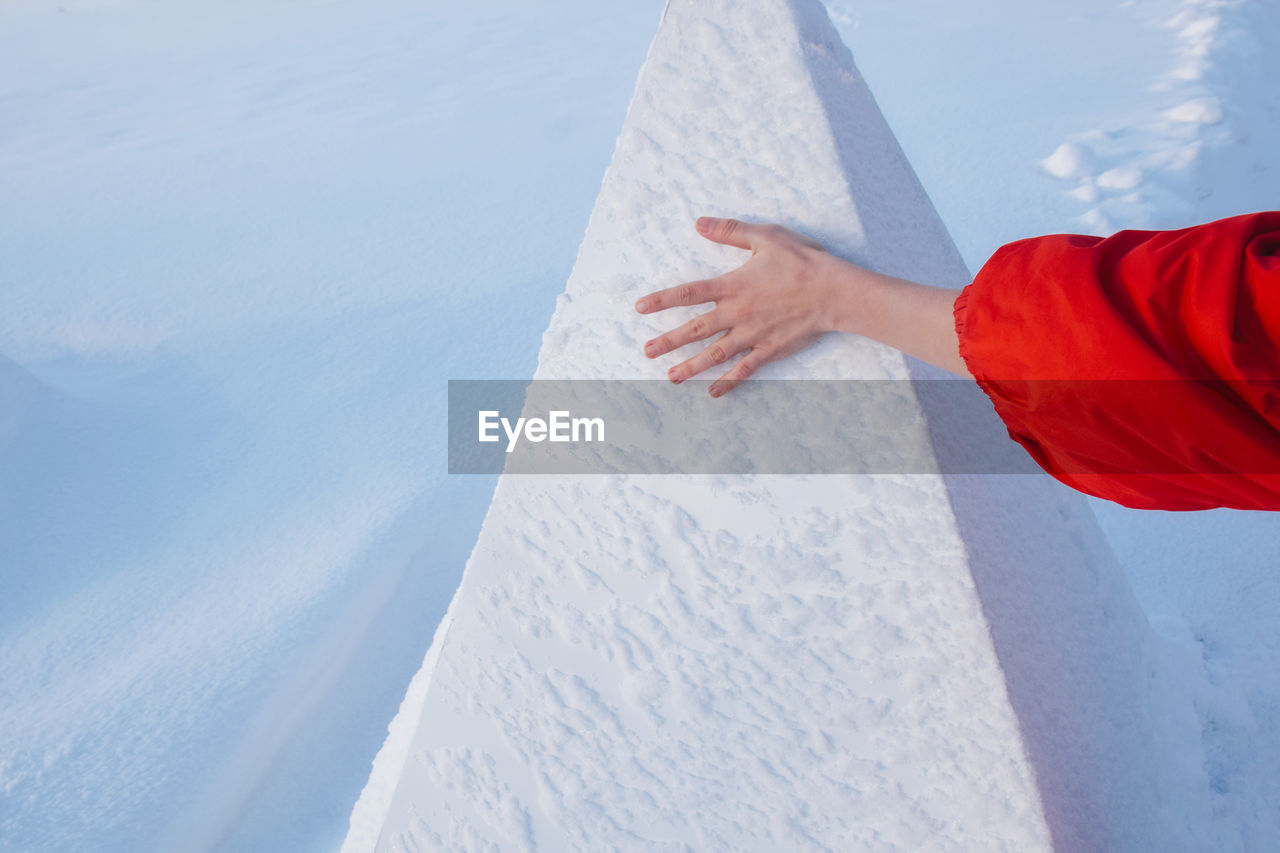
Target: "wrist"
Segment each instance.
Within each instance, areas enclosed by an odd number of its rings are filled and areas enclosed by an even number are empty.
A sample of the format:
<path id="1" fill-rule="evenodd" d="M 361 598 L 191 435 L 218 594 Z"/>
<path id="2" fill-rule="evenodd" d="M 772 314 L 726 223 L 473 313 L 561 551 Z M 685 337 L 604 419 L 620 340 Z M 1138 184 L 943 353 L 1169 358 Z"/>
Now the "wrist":
<path id="1" fill-rule="evenodd" d="M 876 306 L 883 300 L 884 277 L 851 263 L 832 256 L 832 265 L 826 277 L 828 288 L 826 303 L 825 322 L 828 330 L 873 337 L 875 319 L 880 313 Z"/>

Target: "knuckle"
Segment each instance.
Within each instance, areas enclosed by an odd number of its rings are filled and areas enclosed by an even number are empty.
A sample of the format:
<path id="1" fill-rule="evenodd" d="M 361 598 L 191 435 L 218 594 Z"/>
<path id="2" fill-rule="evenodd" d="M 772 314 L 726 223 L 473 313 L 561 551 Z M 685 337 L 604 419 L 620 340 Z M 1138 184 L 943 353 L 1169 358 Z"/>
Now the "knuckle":
<path id="1" fill-rule="evenodd" d="M 678 286 L 675 291 L 675 295 L 677 303 L 683 305 L 691 304 L 694 296 L 694 287 L 690 284 L 686 283 Z"/>
<path id="2" fill-rule="evenodd" d="M 691 322 L 689 330 L 694 339 L 700 339 L 706 336 L 708 332 L 708 324 L 704 318 L 700 317 Z"/>
<path id="3" fill-rule="evenodd" d="M 730 237 L 738 231 L 740 227 L 740 223 L 734 219 L 722 219 L 720 225 L 720 236 L 725 238 Z"/>
<path id="4" fill-rule="evenodd" d="M 708 348 L 708 355 L 713 364 L 722 364 L 727 358 L 724 347 L 717 343 Z"/>

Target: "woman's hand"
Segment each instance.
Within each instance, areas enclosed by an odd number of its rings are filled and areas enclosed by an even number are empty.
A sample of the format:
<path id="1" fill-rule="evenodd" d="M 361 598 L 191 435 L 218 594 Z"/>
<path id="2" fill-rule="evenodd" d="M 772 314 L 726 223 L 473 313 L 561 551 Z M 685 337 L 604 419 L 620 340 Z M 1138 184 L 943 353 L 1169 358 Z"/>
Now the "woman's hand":
<path id="1" fill-rule="evenodd" d="M 704 217 L 697 221 L 698 232 L 712 241 L 752 251 L 752 255 L 741 268 L 715 278 L 687 283 L 647 295 L 636 303 L 638 313 L 651 313 L 672 307 L 714 302 L 716 307 L 679 327 L 644 344 L 645 355 L 652 359 L 694 342 L 725 333 L 694 356 L 669 369 L 668 377 L 677 383 L 723 363 L 743 352 L 742 359 L 709 387 L 712 397 L 727 393 L 766 364 L 807 348 L 825 333 L 838 328 L 834 314 L 839 262 L 817 243 L 778 225 L 758 225 Z"/>
<path id="2" fill-rule="evenodd" d="M 953 310 L 957 292 L 883 275 L 834 257 L 816 242 L 780 226 L 749 224 L 730 219 L 703 218 L 697 221 L 698 232 L 712 241 L 752 251 L 752 255 L 741 268 L 715 278 L 692 282 L 647 295 L 636 302 L 636 311 L 645 314 L 673 307 L 715 302 L 715 308 L 646 343 L 645 354 L 652 359 L 688 344 L 723 334 L 695 355 L 668 370 L 668 377 L 676 384 L 742 354 L 741 360 L 709 386 L 713 397 L 727 393 L 766 364 L 802 350 L 831 330 L 860 334 L 966 378 L 971 376 L 959 353 Z"/>

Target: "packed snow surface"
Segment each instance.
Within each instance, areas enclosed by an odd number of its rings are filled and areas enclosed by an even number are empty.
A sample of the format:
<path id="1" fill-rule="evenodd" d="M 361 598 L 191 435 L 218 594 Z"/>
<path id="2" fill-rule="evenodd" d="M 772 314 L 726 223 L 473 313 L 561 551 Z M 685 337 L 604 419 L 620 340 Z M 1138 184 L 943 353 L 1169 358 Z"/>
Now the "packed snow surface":
<path id="1" fill-rule="evenodd" d="M 1191 704 L 1081 498 L 1043 476 L 992 478 L 895 475 L 848 477 L 502 477 L 457 595 L 353 817 L 345 850 L 493 849 L 1010 849 L 1198 849 L 1209 843 L 1209 784 L 1201 755 L 1167 748 L 1199 736 Z M 648 378 L 662 368 L 635 359 L 644 339 L 685 317 L 635 315 L 631 303 L 654 287 L 726 272 L 741 256 L 699 240 L 687 226 L 697 214 L 752 209 L 754 217 L 793 225 L 865 265 L 909 278 L 959 286 L 968 274 L 820 4 L 806 0 L 673 1 L 653 43 L 569 282 L 545 335 L 535 378 Z M 932 372 L 868 341 L 833 337 L 761 377 L 903 378 Z M 955 439 L 965 413 L 930 409 L 927 428 Z"/>
<path id="2" fill-rule="evenodd" d="M 0 848 L 24 850 L 335 849 L 397 705 L 425 689 L 421 661 L 475 542 L 494 481 L 443 476 L 443 382 L 450 377 L 527 377 L 578 245 L 663 0 L 453 4 L 331 0 L 154 4 L 132 0 L 13 0 L 0 7 L 0 680 Z M 1034 0 L 1014 4 L 992 0 L 831 0 L 828 8 L 972 271 L 1002 242 L 1035 233 L 1174 226 L 1274 205 L 1280 191 L 1279 13 L 1264 0 Z M 1212 815 L 1186 812 L 1226 850 L 1280 849 L 1280 748 L 1280 519 L 1256 513 L 1144 514 L 1096 503 L 1093 507 L 1161 639 L 1154 649 L 1180 676 L 1166 686 L 1192 701 L 1160 700 L 1197 731 L 1165 726 L 1168 753 L 1206 772 Z M 1043 164 L 1065 143 L 1078 154 L 1078 171 L 1055 178 Z M 724 212 L 756 216 L 755 204 Z M 1001 525 L 993 539 L 1022 535 Z"/>
<path id="3" fill-rule="evenodd" d="M 442 447 L 446 380 L 460 376 L 527 376 L 613 145 L 656 14 L 651 2 L 490 3 L 482 16 L 452 5 L 308 0 L 158 4 L 125 0 L 20 0 L 0 5 L 0 850 L 297 850 L 337 848 L 391 718 L 455 589 L 493 488 L 492 478 L 447 479 Z M 644 32 L 631 46 L 609 35 L 617 26 Z"/>

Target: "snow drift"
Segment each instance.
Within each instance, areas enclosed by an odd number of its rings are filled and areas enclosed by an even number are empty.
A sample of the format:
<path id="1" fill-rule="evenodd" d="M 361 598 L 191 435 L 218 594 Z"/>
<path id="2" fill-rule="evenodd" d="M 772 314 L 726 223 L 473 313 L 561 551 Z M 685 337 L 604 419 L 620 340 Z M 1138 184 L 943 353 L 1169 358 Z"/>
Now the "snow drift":
<path id="1" fill-rule="evenodd" d="M 1202 763 L 1186 750 L 1198 737 L 1197 723 L 1168 685 L 1152 635 L 1082 499 L 1043 476 L 534 476 L 502 477 L 461 585 L 352 816 L 345 850 L 490 849 L 915 849 L 1178 849 L 1203 845 L 1191 828 L 1207 824 Z M 632 302 L 652 289 L 724 272 L 741 262 L 740 252 L 700 241 L 691 228 L 696 215 L 734 215 L 784 223 L 812 235 L 842 255 L 887 273 L 957 287 L 969 274 L 817 0 L 676 1 L 664 13 L 568 284 L 543 339 L 536 378 L 657 378 L 663 368 L 640 357 L 641 342 L 697 312 L 636 316 Z M 760 378 L 927 379 L 938 373 L 875 344 L 833 336 Z M 969 406 L 943 405 L 920 383 L 921 424 L 940 453 L 963 449 L 974 419 L 995 417 L 980 396 Z"/>

